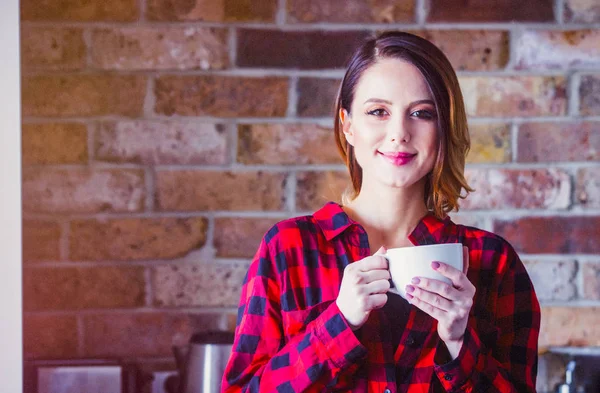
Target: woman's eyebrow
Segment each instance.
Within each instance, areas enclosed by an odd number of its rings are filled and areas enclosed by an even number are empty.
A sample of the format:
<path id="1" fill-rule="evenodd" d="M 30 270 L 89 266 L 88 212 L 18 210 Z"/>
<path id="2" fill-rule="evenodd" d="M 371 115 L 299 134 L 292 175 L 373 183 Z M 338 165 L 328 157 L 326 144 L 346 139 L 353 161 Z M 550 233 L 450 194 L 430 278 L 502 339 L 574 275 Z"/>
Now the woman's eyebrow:
<path id="1" fill-rule="evenodd" d="M 371 103 L 380 103 L 390 105 L 394 105 L 391 101 L 383 99 L 377 98 L 368 98 L 364 103 L 364 104 Z M 430 99 L 420 99 L 422 100 L 418 100 L 411 103 L 410 106 L 412 106 L 420 104 L 426 104 L 435 105 L 434 101 Z"/>

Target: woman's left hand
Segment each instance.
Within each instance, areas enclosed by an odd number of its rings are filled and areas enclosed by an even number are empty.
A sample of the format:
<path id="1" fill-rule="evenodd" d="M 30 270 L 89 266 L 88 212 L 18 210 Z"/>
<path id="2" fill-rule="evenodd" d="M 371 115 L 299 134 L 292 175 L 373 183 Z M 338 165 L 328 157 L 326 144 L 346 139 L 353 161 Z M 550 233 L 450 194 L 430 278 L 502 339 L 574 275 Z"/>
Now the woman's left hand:
<path id="1" fill-rule="evenodd" d="M 407 297 L 411 303 L 438 321 L 437 329 L 439 337 L 444 341 L 453 359 L 457 357 L 461 347 L 476 289 L 466 276 L 469 264 L 468 248 L 463 246 L 463 272 L 444 263 L 433 262 L 432 267 L 438 272 L 452 281 L 451 285 L 438 280 L 419 277 L 413 278 L 412 285 L 406 287 Z"/>

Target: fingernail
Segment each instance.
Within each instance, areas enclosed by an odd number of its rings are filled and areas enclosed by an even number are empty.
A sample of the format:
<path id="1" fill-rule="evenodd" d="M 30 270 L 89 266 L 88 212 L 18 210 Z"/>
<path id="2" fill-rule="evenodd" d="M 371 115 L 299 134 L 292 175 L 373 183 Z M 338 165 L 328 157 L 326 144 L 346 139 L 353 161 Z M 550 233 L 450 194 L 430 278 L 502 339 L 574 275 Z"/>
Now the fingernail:
<path id="1" fill-rule="evenodd" d="M 411 293 L 416 289 L 413 286 L 409 285 L 408 284 L 405 288 L 405 289 L 407 293 Z"/>
<path id="2" fill-rule="evenodd" d="M 416 277 L 412 279 L 411 282 L 413 284 L 418 285 L 420 283 L 420 279 Z"/>
<path id="3" fill-rule="evenodd" d="M 436 270 L 440 267 L 440 263 L 438 262 L 432 262 L 431 267 L 432 265 L 432 268 Z"/>
<path id="4" fill-rule="evenodd" d="M 406 296 L 409 301 L 411 301 L 414 297 L 414 296 L 408 293 L 407 292 Z"/>

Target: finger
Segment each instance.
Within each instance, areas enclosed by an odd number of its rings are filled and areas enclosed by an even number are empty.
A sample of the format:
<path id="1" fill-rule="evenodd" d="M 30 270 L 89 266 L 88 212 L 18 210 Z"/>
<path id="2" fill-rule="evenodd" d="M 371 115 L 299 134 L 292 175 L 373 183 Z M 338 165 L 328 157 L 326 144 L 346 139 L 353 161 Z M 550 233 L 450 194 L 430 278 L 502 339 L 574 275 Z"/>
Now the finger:
<path id="1" fill-rule="evenodd" d="M 357 266 L 360 271 L 366 272 L 377 269 L 388 269 L 388 262 L 386 258 L 380 255 L 375 255 L 364 259 L 358 262 Z"/>
<path id="2" fill-rule="evenodd" d="M 388 299 L 387 295 L 385 293 L 381 294 L 382 293 L 378 294 L 374 294 L 369 296 L 368 301 L 368 310 L 366 311 L 370 311 L 374 309 L 378 309 L 383 307 L 386 303 Z"/>
<path id="3" fill-rule="evenodd" d="M 430 304 L 425 302 L 422 300 L 407 293 L 407 297 L 410 303 L 414 305 L 435 319 L 439 321 L 443 321 L 447 316 L 447 312 L 446 312 L 435 307 Z"/>
<path id="4" fill-rule="evenodd" d="M 381 269 L 375 269 L 377 270 L 373 270 L 366 272 L 361 272 L 360 274 L 364 275 L 365 279 L 365 283 L 368 283 L 379 280 L 387 280 L 391 279 L 391 274 L 390 276 L 389 270 Z"/>
<path id="5" fill-rule="evenodd" d="M 416 277 L 410 282 L 414 286 L 439 295 L 447 299 L 454 301 L 460 300 L 464 295 L 462 294 L 456 289 L 453 286 L 439 280 L 420 277 Z"/>
<path id="6" fill-rule="evenodd" d="M 450 279 L 454 287 L 461 289 L 466 288 L 468 280 L 463 272 L 445 263 L 441 262 L 432 262 L 432 268 L 444 276 Z"/>
<path id="7" fill-rule="evenodd" d="M 453 302 L 443 297 L 438 294 L 431 292 L 415 286 L 410 285 L 406 287 L 406 292 L 414 297 L 439 309 L 447 312 L 456 307 Z"/>
<path id="8" fill-rule="evenodd" d="M 371 294 L 386 293 L 390 288 L 390 282 L 387 280 L 377 280 L 365 285 L 367 294 Z"/>
<path id="9" fill-rule="evenodd" d="M 467 274 L 469 267 L 469 251 L 468 247 L 464 246 L 463 247 L 463 273 Z"/>

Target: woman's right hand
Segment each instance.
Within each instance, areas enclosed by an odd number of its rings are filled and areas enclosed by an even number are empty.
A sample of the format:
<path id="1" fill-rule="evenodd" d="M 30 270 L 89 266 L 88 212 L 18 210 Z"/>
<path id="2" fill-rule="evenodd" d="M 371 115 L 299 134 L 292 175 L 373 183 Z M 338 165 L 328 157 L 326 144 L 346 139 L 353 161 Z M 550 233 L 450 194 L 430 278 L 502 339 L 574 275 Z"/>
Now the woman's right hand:
<path id="1" fill-rule="evenodd" d="M 371 311 L 383 307 L 387 301 L 387 297 L 386 293 L 390 287 L 389 279 L 390 275 L 388 268 L 388 262 L 386 258 L 382 256 L 386 250 L 382 246 L 374 255 L 350 264 L 345 267 L 339 294 L 336 300 L 336 304 L 352 329 L 357 330 L 366 322 Z"/>

